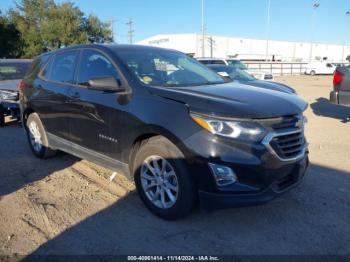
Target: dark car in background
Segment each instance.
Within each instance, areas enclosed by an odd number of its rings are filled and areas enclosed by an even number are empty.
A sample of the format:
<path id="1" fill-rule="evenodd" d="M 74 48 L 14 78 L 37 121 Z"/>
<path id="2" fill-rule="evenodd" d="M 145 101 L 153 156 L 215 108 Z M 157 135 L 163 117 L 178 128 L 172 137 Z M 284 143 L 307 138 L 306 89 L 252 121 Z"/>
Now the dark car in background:
<path id="1" fill-rule="evenodd" d="M 222 65 L 208 64 L 207 66 L 211 69 L 218 73 L 221 76 L 228 81 L 232 81 L 232 80 L 240 83 L 241 84 L 247 85 L 273 90 L 289 93 L 293 93 L 294 94 L 296 93 L 294 89 L 286 85 L 280 83 L 268 81 L 259 80 L 249 74 L 245 71 L 231 66 Z"/>
<path id="2" fill-rule="evenodd" d="M 109 168 L 134 180 L 141 199 L 151 211 L 162 218 L 171 219 L 179 218 L 189 214 L 199 200 L 203 206 L 210 208 L 264 203 L 298 185 L 302 180 L 308 165 L 308 151 L 304 133 L 304 118 L 303 113 L 307 106 L 305 101 L 291 93 L 259 88 L 234 82 L 226 83 L 220 76 L 197 61 L 178 51 L 137 45 L 84 45 L 65 48 L 38 56 L 24 80 L 20 95 L 22 117 L 31 150 L 39 159 L 55 155 L 55 150 L 61 150 Z"/>
<path id="3" fill-rule="evenodd" d="M 337 67 L 336 71 L 334 72 L 333 79 L 333 89 L 330 93 L 330 101 L 333 103 L 341 105 L 350 106 L 350 66 L 347 66 L 343 67 Z"/>
<path id="4" fill-rule="evenodd" d="M 5 125 L 5 116 L 10 116 L 16 119 L 20 119 L 18 100 L 19 99 L 18 92 L 18 86 L 20 82 L 23 78 L 30 65 L 32 61 L 24 59 L 0 59 L 0 127 Z"/>

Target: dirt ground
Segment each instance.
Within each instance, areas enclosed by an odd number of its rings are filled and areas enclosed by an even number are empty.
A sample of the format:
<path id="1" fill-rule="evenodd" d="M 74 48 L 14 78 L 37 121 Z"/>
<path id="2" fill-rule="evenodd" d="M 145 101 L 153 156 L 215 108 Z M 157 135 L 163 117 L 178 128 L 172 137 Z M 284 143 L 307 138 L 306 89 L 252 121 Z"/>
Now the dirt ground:
<path id="1" fill-rule="evenodd" d="M 327 99 L 331 86 L 331 77 L 319 76 L 278 77 L 278 80 L 295 88 L 300 95 L 310 103 L 306 114 L 309 119 L 306 132 L 310 145 L 310 154 L 311 164 L 304 181 L 299 187 L 267 204 L 259 206 L 229 209 L 212 212 L 197 209 L 188 219 L 172 222 L 164 221 L 152 215 L 143 205 L 134 191 L 134 185 L 120 176 L 110 183 L 111 171 L 63 153 L 54 158 L 47 160 L 36 159 L 31 153 L 23 130 L 17 123 L 10 123 L 4 128 L 0 128 L 0 255 L 27 254 L 234 254 L 350 254 L 350 108 L 330 104 Z"/>

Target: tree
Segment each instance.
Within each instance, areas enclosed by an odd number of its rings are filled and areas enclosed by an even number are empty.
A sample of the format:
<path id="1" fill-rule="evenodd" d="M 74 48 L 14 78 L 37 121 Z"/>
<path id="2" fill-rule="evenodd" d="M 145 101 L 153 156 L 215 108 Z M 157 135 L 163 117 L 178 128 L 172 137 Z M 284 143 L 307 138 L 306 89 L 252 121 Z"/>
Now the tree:
<path id="1" fill-rule="evenodd" d="M 89 15 L 87 19 L 85 19 L 85 31 L 87 32 L 88 38 L 88 42 L 93 43 L 98 43 L 111 42 L 112 40 L 112 33 L 109 27 L 111 25 L 107 23 L 102 23 L 97 17 L 93 15 Z"/>
<path id="2" fill-rule="evenodd" d="M 21 0 L 21 3 L 16 4 L 16 8 L 11 9 L 9 12 L 9 17 L 11 22 L 15 24 L 17 29 L 21 34 L 22 40 L 24 44 L 23 49 L 24 54 L 23 56 L 27 58 L 31 58 L 41 53 L 46 51 L 45 43 L 42 38 L 41 29 L 42 21 L 44 21 L 46 17 L 47 8 L 54 3 L 52 0 Z"/>
<path id="3" fill-rule="evenodd" d="M 21 56 L 22 52 L 23 44 L 21 40 L 21 35 L 14 24 L 10 22 L 7 16 L 1 14 L 1 11 L 0 14 L 0 58 L 17 57 Z"/>
<path id="4" fill-rule="evenodd" d="M 46 42 L 46 49 L 51 50 L 74 44 L 87 43 L 87 38 L 86 31 L 82 22 L 85 15 L 76 7 L 71 3 L 63 3 L 62 5 L 58 5 L 52 4 L 47 10 L 47 15 L 45 20 L 42 24 L 42 37 Z"/>
<path id="5" fill-rule="evenodd" d="M 44 52 L 53 50 L 74 44 L 91 43 L 111 42 L 111 32 L 107 23 L 103 23 L 95 16 L 91 15 L 87 16 L 76 6 L 70 2 L 65 2 L 57 5 L 53 0 L 20 0 L 15 8 L 11 9 L 8 14 L 9 19 L 15 26 L 20 34 L 22 43 L 23 57 L 31 58 Z"/>

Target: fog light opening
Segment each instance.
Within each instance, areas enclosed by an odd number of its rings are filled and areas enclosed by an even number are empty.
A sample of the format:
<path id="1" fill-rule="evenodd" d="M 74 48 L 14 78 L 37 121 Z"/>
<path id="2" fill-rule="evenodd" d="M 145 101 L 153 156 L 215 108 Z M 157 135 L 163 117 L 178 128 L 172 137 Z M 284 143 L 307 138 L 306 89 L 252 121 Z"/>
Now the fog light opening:
<path id="1" fill-rule="evenodd" d="M 236 182 L 237 181 L 237 177 L 233 170 L 227 166 L 210 163 L 209 162 L 209 166 L 212 172 L 215 179 L 216 184 L 219 186 L 224 186 L 232 184 Z"/>

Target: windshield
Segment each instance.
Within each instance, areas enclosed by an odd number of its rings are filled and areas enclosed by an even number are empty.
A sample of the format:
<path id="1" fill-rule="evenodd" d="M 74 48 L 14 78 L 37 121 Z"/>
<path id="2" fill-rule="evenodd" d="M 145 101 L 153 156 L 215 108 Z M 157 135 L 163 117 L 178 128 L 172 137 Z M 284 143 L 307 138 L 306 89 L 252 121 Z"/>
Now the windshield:
<path id="1" fill-rule="evenodd" d="M 245 71 L 240 69 L 229 66 L 227 66 L 222 68 L 220 67 L 211 68 L 218 73 L 222 72 L 226 72 L 232 80 L 241 81 L 249 81 L 256 80 L 256 79 Z"/>
<path id="2" fill-rule="evenodd" d="M 0 63 L 0 80 L 8 80 L 23 79 L 24 76 L 26 72 L 30 65 L 30 63 Z"/>
<path id="3" fill-rule="evenodd" d="M 138 50 L 118 50 L 117 54 L 120 58 L 140 81 L 147 85 L 153 86 L 172 87 L 181 87 L 203 85 L 224 83 L 225 81 L 219 76 L 202 64 L 180 52 L 160 49 L 142 49 Z"/>
<path id="4" fill-rule="evenodd" d="M 247 70 L 247 69 L 246 65 L 241 62 L 242 61 L 236 60 L 227 60 L 228 65 L 229 65 L 235 68 L 243 70 Z"/>

